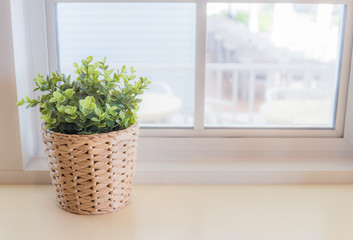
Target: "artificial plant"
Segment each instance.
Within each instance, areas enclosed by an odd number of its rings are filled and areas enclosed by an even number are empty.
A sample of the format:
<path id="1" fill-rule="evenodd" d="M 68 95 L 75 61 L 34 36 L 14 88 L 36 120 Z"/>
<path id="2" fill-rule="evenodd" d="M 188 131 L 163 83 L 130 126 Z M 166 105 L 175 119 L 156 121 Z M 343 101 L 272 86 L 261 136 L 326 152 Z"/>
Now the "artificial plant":
<path id="1" fill-rule="evenodd" d="M 142 76 L 137 81 L 135 68 L 131 67 L 129 73 L 125 65 L 115 73 L 113 69 L 109 69 L 105 58 L 101 61 L 92 63 L 94 57 L 90 56 L 83 60 L 81 65 L 74 63 L 75 72 L 77 76 L 75 80 L 71 80 L 69 76 L 55 72 L 45 78 L 39 74 L 34 80 L 37 87 L 33 90 L 44 92 L 36 98 L 38 99 L 32 99 L 27 96 L 16 103 L 19 105 L 27 104 L 27 108 L 39 105 L 41 116 L 45 123 L 45 128 L 57 132 L 68 134 L 84 134 L 105 133 L 125 129 L 136 123 L 138 106 L 141 101 L 140 96 L 151 82 Z"/>

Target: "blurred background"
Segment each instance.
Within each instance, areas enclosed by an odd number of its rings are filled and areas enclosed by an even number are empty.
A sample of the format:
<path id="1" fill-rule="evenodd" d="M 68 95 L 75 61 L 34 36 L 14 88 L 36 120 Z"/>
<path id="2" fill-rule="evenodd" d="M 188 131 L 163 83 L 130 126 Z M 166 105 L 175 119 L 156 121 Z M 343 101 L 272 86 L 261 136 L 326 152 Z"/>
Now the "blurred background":
<path id="1" fill-rule="evenodd" d="M 342 38 L 342 25 L 344 14 L 344 7 L 340 5 L 318 4 L 231 4 L 213 3 L 208 5 L 207 60 L 206 87 L 206 126 L 257 126 L 264 127 L 268 126 L 333 127 L 335 112 L 336 87 L 338 82 L 338 71 Z"/>
<path id="2" fill-rule="evenodd" d="M 138 76 L 148 77 L 152 82 L 151 86 L 146 92 L 139 113 L 139 120 L 142 125 L 165 126 L 193 126 L 193 111 L 195 59 L 195 16 L 196 6 L 192 3 L 57 3 L 57 12 L 58 41 L 60 70 L 64 73 L 72 73 L 72 63 L 91 55 L 98 61 L 107 56 L 107 62 L 111 68 L 118 69 L 124 65 L 133 66 L 137 71 Z"/>
<path id="3" fill-rule="evenodd" d="M 320 4 L 269 4 L 209 3 L 207 7 L 207 50 L 205 112 L 205 127 L 333 127 L 334 123 L 336 98 L 339 70 L 343 23 L 345 12 L 344 5 Z M 133 65 L 138 71 L 139 75 L 148 77 L 153 83 L 145 95 L 139 114 L 142 125 L 159 126 L 192 126 L 194 106 L 196 5 L 192 3 L 57 3 L 57 16 L 59 59 L 60 70 L 64 73 L 72 73 L 72 63 L 91 55 L 98 61 L 105 56 L 111 67 L 116 69 L 124 65 Z"/>

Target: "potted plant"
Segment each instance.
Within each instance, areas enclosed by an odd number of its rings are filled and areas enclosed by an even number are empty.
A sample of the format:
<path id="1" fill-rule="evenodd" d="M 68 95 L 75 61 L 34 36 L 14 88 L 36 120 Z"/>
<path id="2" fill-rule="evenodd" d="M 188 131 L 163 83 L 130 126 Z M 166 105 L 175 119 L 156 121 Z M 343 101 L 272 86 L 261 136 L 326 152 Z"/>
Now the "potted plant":
<path id="1" fill-rule="evenodd" d="M 77 78 L 73 80 L 63 74 L 53 73 L 45 78 L 40 73 L 34 81 L 37 87 L 33 90 L 44 92 L 35 99 L 27 97 L 18 101 L 17 105 L 27 104 L 27 108 L 39 105 L 41 117 L 44 121 L 42 125 L 42 137 L 49 162 L 51 180 L 56 189 L 58 206 L 69 212 L 80 214 L 100 214 L 112 212 L 124 206 L 129 203 L 136 156 L 136 148 L 138 133 L 137 115 L 138 105 L 142 100 L 137 97 L 142 94 L 150 83 L 147 79 L 142 77 L 136 80 L 135 69 L 131 67 L 129 73 L 124 65 L 121 70 L 114 73 L 105 62 L 105 58 L 99 62 L 92 63 L 93 57 L 82 60 L 81 66 L 74 62 L 75 71 Z"/>

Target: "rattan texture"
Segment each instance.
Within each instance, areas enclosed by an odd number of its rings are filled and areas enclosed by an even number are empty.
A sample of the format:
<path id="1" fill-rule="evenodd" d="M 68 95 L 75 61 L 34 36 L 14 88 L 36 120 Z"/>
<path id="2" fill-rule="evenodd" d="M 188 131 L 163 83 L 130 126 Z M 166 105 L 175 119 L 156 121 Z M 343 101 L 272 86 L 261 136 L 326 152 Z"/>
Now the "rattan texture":
<path id="1" fill-rule="evenodd" d="M 131 201 L 131 190 L 135 168 L 136 152 L 138 133 L 138 125 L 136 124 L 124 130 L 106 133 L 87 135 L 78 135 L 64 134 L 46 130 L 42 126 L 42 137 L 49 163 L 51 180 L 56 190 L 57 203 L 60 207 L 69 212 L 79 214 L 101 214 L 113 212 L 123 207 Z"/>

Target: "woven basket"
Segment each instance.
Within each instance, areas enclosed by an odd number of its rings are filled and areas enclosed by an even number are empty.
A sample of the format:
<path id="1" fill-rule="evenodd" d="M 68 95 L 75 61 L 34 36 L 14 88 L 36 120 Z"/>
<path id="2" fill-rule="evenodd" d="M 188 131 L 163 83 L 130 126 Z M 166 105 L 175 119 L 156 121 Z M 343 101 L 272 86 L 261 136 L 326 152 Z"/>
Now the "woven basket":
<path id="1" fill-rule="evenodd" d="M 45 130 L 43 124 L 42 131 L 42 135 L 46 153 L 49 163 L 51 180 L 56 189 L 57 199 L 57 203 L 60 207 L 69 212 L 79 214 L 101 214 L 113 212 L 125 206 L 131 199 L 131 189 L 134 172 L 138 131 L 138 125 L 134 125 L 124 130 L 107 133 L 87 135 L 76 135 L 64 134 L 51 131 Z"/>

